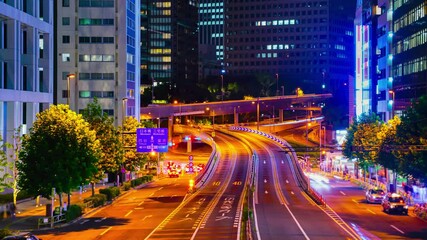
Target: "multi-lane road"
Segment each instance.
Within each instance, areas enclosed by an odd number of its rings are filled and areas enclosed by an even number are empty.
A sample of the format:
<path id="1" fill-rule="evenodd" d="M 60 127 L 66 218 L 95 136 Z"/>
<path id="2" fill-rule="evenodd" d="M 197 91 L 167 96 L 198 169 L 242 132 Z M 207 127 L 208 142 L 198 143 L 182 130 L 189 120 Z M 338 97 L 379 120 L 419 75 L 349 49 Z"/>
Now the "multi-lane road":
<path id="1" fill-rule="evenodd" d="M 66 227 L 50 230 L 38 231 L 37 235 L 44 239 L 201 239 L 239 239 L 243 231 L 242 225 L 243 203 L 249 180 L 254 176 L 255 190 L 253 197 L 253 223 L 254 229 L 252 237 L 257 239 L 424 239 L 427 234 L 427 223 L 412 216 L 393 216 L 382 213 L 379 205 L 370 205 L 363 202 L 364 190 L 347 181 L 331 178 L 329 183 L 311 180 L 311 185 L 327 199 L 327 206 L 319 206 L 312 201 L 310 197 L 301 190 L 295 178 L 295 170 L 289 155 L 278 145 L 267 138 L 254 134 L 231 132 L 230 135 L 217 132 L 215 139 L 217 154 L 213 161 L 213 174 L 204 180 L 203 186 L 195 192 L 188 193 L 188 181 L 195 176 L 186 175 L 179 178 L 165 178 L 149 184 L 141 189 L 130 191 L 111 204 L 87 215 L 77 222 Z"/>

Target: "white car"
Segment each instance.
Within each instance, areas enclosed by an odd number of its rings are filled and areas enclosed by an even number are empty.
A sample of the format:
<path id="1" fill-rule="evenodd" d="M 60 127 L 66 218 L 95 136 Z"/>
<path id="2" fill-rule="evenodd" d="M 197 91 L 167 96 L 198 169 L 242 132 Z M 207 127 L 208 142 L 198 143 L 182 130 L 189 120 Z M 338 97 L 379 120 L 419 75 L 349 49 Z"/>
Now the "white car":
<path id="1" fill-rule="evenodd" d="M 367 203 L 381 203 L 385 195 L 385 194 L 384 190 L 380 189 L 369 189 L 366 193 L 366 199 Z"/>

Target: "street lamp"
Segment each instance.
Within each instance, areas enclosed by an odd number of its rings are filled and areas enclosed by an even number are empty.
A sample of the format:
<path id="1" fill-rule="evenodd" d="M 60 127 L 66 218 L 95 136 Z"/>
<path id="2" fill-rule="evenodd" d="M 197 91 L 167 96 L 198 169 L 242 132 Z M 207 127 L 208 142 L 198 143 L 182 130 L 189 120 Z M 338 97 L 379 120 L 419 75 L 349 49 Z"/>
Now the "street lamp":
<path id="1" fill-rule="evenodd" d="M 279 78 L 279 74 L 277 73 L 276 73 L 276 96 L 280 95 L 279 94 L 278 85 Z"/>
<path id="2" fill-rule="evenodd" d="M 124 97 L 126 98 L 122 98 L 122 127 L 124 124 L 125 120 L 126 110 L 127 106 L 126 105 L 128 98 Z"/>
<path id="3" fill-rule="evenodd" d="M 282 96 L 284 96 L 284 86 L 282 84 L 281 88 L 282 90 Z"/>
<path id="4" fill-rule="evenodd" d="M 395 117 L 394 116 L 394 112 L 395 98 L 395 92 L 393 90 L 389 90 L 389 93 L 392 94 L 392 99 L 391 106 L 392 104 L 391 108 L 392 106 L 391 113 L 391 118 Z"/>
<path id="5" fill-rule="evenodd" d="M 70 79 L 74 79 L 75 78 L 75 74 L 71 73 L 72 74 L 68 74 L 66 75 L 67 79 L 67 105 L 71 104 L 70 103 Z"/>
<path id="6" fill-rule="evenodd" d="M 224 95 L 224 91 L 223 84 L 224 77 L 222 73 L 221 76 L 221 101 L 225 100 L 223 99 Z"/>

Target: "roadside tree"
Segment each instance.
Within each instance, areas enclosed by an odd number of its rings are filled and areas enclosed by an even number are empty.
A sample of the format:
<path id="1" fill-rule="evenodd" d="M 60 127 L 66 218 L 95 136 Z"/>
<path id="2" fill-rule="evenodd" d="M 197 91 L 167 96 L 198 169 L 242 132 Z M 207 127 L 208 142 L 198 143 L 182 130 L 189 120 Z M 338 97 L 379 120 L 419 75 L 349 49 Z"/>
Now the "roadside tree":
<path id="1" fill-rule="evenodd" d="M 400 168 L 402 173 L 407 176 L 411 175 L 413 177 L 427 182 L 427 153 L 426 149 L 427 143 L 427 95 L 425 95 L 413 102 L 412 106 L 404 111 L 401 124 L 397 126 L 396 133 L 399 139 L 398 151 L 393 151 L 394 155 L 398 158 L 403 160 L 400 163 Z"/>
<path id="2" fill-rule="evenodd" d="M 72 190 L 80 186 L 89 182 L 97 172 L 97 164 L 100 157 L 100 149 L 99 142 L 96 138 L 96 132 L 90 129 L 90 125 L 84 120 L 82 116 L 70 110 L 68 105 L 53 105 L 48 109 L 37 114 L 37 118 L 29 132 L 23 139 L 22 146 L 17 164 L 17 168 L 19 172 L 18 185 L 30 194 L 34 196 L 40 195 L 47 198 L 51 197 L 52 188 L 54 187 L 59 196 L 62 207 L 62 193 L 70 194 Z"/>
<path id="3" fill-rule="evenodd" d="M 119 170 L 123 160 L 123 155 L 124 151 L 120 136 L 120 132 L 115 127 L 112 118 L 103 113 L 101 105 L 99 103 L 96 97 L 93 102 L 89 103 L 82 113 L 83 117 L 90 125 L 90 129 L 96 131 L 96 137 L 100 144 L 100 157 L 97 166 L 98 171 L 91 180 L 92 192 L 92 196 L 95 195 L 95 182 L 96 182 L 102 179 L 105 173 L 115 173 Z"/>
<path id="4" fill-rule="evenodd" d="M 369 114 L 363 114 L 351 124 L 348 130 L 347 138 L 343 146 L 343 153 L 346 157 L 350 158 L 357 158 L 358 167 L 361 167 L 364 171 L 364 177 L 366 177 L 366 173 L 369 167 L 377 164 L 378 156 L 378 148 L 380 141 L 377 136 L 377 135 L 381 128 L 381 122 L 378 117 L 374 112 Z"/>

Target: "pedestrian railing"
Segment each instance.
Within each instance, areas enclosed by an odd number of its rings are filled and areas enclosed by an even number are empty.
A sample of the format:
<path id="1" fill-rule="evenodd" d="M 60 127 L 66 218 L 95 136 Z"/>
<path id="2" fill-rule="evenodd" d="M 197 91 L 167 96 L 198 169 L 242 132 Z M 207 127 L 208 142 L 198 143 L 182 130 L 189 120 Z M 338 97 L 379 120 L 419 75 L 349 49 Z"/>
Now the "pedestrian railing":
<path id="1" fill-rule="evenodd" d="M 57 215 L 50 217 L 43 217 L 38 219 L 38 229 L 43 226 L 44 226 L 48 225 L 52 227 L 56 224 L 61 223 L 66 221 L 66 219 L 65 214 L 59 214 L 61 215 Z"/>

